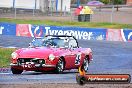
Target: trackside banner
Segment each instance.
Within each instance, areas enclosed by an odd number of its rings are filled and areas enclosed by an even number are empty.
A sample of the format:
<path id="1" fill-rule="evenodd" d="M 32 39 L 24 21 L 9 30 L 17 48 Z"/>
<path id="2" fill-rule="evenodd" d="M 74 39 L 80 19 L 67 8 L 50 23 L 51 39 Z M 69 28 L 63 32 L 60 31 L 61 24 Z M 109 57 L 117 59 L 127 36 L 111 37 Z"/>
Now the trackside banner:
<path id="1" fill-rule="evenodd" d="M 121 29 L 115 30 L 111 29 L 99 28 L 87 28 L 77 27 L 61 26 L 52 26 L 38 25 L 24 24 L 20 24 L 4 23 L 0 23 L 0 34 L 5 35 L 23 36 L 30 37 L 44 37 L 46 35 L 70 35 L 75 36 L 76 39 L 91 40 L 99 40 L 116 41 L 132 41 L 132 30 L 130 29 Z"/>
<path id="2" fill-rule="evenodd" d="M 107 41 L 124 41 L 124 42 L 128 41 L 132 41 L 132 29 L 107 29 L 106 38 Z"/>
<path id="3" fill-rule="evenodd" d="M 8 23 L 0 23 L 0 34 L 5 35 L 14 35 L 15 37 L 16 33 L 16 24 Z"/>
<path id="4" fill-rule="evenodd" d="M 5 23 L 0 23 L 0 34 L 5 35 L 11 35 L 20 36 L 35 37 L 44 37 L 46 35 L 70 35 L 74 36 L 78 39 L 91 40 L 105 40 L 106 38 L 106 31 L 108 30 L 101 28 L 103 29 L 99 28 L 101 29 L 97 28 L 89 28 L 73 27 L 57 26 L 47 26 L 39 25 L 23 24 L 15 24 L 17 25 L 13 24 Z"/>
<path id="5" fill-rule="evenodd" d="M 66 27 L 62 26 L 64 27 L 56 26 L 40 26 L 36 25 L 24 24 L 17 24 L 16 27 L 16 36 L 24 36 L 39 37 L 44 37 L 46 35 L 70 35 L 74 36 L 78 39 L 91 40 L 105 40 L 106 38 L 106 29 L 102 29 L 88 28 L 72 27 Z"/>
<path id="6" fill-rule="evenodd" d="M 71 35 L 76 37 L 76 39 L 93 40 L 105 40 L 106 38 L 106 29 L 100 29 L 92 28 L 88 28 L 74 27 L 63 27 L 51 26 L 49 27 L 45 27 L 45 31 L 46 35 Z"/>
<path id="7" fill-rule="evenodd" d="M 132 41 L 132 29 L 121 29 L 121 33 L 123 41 Z"/>

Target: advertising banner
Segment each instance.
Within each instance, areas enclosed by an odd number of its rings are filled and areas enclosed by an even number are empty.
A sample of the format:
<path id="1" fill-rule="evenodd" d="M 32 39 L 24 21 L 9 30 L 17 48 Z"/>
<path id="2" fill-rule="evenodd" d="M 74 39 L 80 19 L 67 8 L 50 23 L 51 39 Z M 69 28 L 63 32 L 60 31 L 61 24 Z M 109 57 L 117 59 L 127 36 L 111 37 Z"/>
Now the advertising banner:
<path id="1" fill-rule="evenodd" d="M 123 41 L 121 34 L 121 29 L 107 29 L 106 40 L 109 41 Z"/>
<path id="2" fill-rule="evenodd" d="M 121 29 L 121 35 L 123 39 L 123 41 L 132 41 L 132 30 L 130 29 Z"/>
<path id="3" fill-rule="evenodd" d="M 16 35 L 16 24 L 10 23 L 0 23 L 0 34 L 5 35 Z"/>
<path id="4" fill-rule="evenodd" d="M 16 36 L 27 36 L 27 37 L 44 37 L 44 31 L 43 30 L 44 29 L 43 26 L 39 26 L 39 25 L 31 25 L 31 24 L 18 24 L 16 25 Z M 43 28 L 43 29 L 42 28 Z"/>
<path id="5" fill-rule="evenodd" d="M 44 37 L 46 35 L 66 35 L 73 36 L 77 39 L 88 40 L 99 40 L 116 41 L 132 41 L 132 30 L 130 29 L 113 29 L 97 28 L 88 28 L 80 27 L 64 26 L 51 26 L 39 25 L 25 24 L 21 24 L 5 23 L 0 23 L 0 34 L 5 35 L 23 36 L 30 37 Z"/>
<path id="6" fill-rule="evenodd" d="M 49 26 L 45 27 L 45 32 L 46 30 L 45 34 L 48 35 L 66 35 L 75 36 L 76 39 L 93 40 L 105 40 L 106 38 L 106 29 L 101 29 L 97 28 L 99 29 L 93 28 L 88 28 L 74 27 L 68 27 L 54 26 L 50 26 L 48 27 Z"/>
<path id="7" fill-rule="evenodd" d="M 23 24 L 17 24 L 16 27 L 16 36 L 20 36 L 35 37 L 44 37 L 46 35 L 63 35 L 76 36 L 74 37 L 78 39 L 91 40 L 105 40 L 106 38 L 106 29 L 103 29 L 89 28 L 73 27 L 69 27 L 57 26 L 41 26 L 37 25 Z"/>

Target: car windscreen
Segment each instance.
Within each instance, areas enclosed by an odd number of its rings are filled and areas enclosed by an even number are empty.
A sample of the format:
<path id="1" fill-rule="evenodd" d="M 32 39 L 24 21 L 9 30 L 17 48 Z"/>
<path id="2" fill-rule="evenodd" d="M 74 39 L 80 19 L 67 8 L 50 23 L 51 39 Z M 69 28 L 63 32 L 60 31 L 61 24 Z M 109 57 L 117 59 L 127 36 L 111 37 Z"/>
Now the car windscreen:
<path id="1" fill-rule="evenodd" d="M 49 46 L 58 48 L 61 48 L 59 47 L 64 48 L 62 47 L 67 48 L 65 47 L 69 48 L 74 47 L 72 48 L 77 48 L 77 43 L 75 39 L 67 37 L 53 37 L 47 36 L 49 37 L 41 38 L 36 38 L 32 40 L 34 41 L 32 41 L 30 46 L 33 47 L 44 47 L 42 46 L 46 47 L 50 47 Z"/>
<path id="2" fill-rule="evenodd" d="M 43 42 L 41 38 L 37 38 L 33 39 L 33 40 L 31 44 L 32 47 L 41 47 Z"/>
<path id="3" fill-rule="evenodd" d="M 43 45 L 41 46 L 47 46 L 60 47 L 65 47 L 65 44 L 64 39 L 56 38 L 50 38 L 52 39 L 47 39 L 43 41 Z"/>

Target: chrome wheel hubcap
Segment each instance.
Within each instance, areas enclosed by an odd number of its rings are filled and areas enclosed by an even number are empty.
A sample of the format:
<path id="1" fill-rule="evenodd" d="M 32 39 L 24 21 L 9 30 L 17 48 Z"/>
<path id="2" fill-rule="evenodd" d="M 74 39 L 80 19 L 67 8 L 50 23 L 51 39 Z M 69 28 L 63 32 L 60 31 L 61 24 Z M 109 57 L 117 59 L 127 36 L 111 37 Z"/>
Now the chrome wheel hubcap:
<path id="1" fill-rule="evenodd" d="M 87 71 L 88 71 L 89 64 L 87 58 L 84 60 L 84 70 Z"/>
<path id="2" fill-rule="evenodd" d="M 64 65 L 63 61 L 60 60 L 58 66 L 59 73 L 60 72 L 62 72 L 64 67 Z"/>

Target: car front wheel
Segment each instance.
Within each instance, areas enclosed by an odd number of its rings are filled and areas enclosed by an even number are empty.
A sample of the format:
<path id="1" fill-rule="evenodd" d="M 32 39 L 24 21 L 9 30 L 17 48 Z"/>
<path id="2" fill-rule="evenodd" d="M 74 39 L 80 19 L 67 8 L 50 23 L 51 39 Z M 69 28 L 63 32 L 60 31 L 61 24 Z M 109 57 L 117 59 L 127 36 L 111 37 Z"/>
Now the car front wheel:
<path id="1" fill-rule="evenodd" d="M 57 64 L 56 67 L 56 73 L 63 73 L 64 67 L 64 60 L 63 59 L 59 59 Z"/>
<path id="2" fill-rule="evenodd" d="M 83 63 L 83 65 L 84 71 L 87 72 L 88 72 L 89 64 L 88 58 L 86 56 Z"/>
<path id="3" fill-rule="evenodd" d="M 24 71 L 13 67 L 11 67 L 11 70 L 13 74 L 20 74 Z"/>

